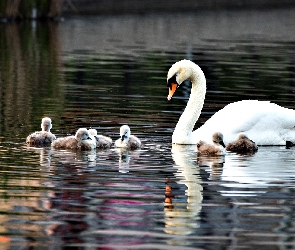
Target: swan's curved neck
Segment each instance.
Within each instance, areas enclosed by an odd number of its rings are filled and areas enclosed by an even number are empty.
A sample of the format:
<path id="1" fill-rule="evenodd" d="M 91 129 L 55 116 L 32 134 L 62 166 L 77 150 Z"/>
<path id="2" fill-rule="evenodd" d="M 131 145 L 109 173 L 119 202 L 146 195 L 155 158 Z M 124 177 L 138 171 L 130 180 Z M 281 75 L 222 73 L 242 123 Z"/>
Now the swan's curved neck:
<path id="1" fill-rule="evenodd" d="M 188 101 L 187 105 L 178 122 L 173 133 L 172 138 L 172 143 L 183 144 L 194 144 L 198 143 L 193 140 L 192 133 L 194 126 L 200 115 L 202 110 L 205 98 L 206 90 L 206 80 L 204 74 L 200 68 L 195 68 L 193 72 L 189 79 L 192 83 L 192 87 L 190 97 Z"/>
<path id="2" fill-rule="evenodd" d="M 50 132 L 50 127 L 51 126 L 45 125 L 42 127 L 42 131 L 46 132 Z"/>

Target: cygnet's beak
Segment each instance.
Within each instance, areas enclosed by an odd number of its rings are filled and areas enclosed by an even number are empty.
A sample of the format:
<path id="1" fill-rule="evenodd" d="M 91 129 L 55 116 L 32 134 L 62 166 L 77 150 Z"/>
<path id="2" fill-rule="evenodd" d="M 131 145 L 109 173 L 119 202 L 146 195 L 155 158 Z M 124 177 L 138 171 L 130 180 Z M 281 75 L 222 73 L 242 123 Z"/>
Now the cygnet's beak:
<path id="1" fill-rule="evenodd" d="M 125 135 L 124 133 L 121 138 L 121 141 L 123 141 L 126 136 Z"/>
<path id="2" fill-rule="evenodd" d="M 92 140 L 91 137 L 88 136 L 87 140 Z"/>
<path id="3" fill-rule="evenodd" d="M 221 145 L 225 148 L 226 147 L 223 141 L 220 141 L 220 145 Z"/>
<path id="4" fill-rule="evenodd" d="M 178 86 L 179 85 L 175 83 L 171 83 L 169 87 L 169 93 L 167 97 L 167 100 L 170 101 Z"/>

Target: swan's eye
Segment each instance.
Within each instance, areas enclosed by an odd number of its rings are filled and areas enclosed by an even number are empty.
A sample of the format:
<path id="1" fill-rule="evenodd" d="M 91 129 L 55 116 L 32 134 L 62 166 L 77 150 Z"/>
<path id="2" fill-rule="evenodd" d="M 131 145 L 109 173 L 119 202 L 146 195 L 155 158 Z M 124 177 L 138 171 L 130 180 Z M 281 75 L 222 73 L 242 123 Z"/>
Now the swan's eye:
<path id="1" fill-rule="evenodd" d="M 176 78 L 178 74 L 177 72 L 176 74 L 174 74 L 169 80 L 168 78 L 167 84 L 167 88 L 168 86 L 171 90 L 172 88 L 172 84 L 177 84 L 177 88 L 179 85 L 176 79 Z"/>

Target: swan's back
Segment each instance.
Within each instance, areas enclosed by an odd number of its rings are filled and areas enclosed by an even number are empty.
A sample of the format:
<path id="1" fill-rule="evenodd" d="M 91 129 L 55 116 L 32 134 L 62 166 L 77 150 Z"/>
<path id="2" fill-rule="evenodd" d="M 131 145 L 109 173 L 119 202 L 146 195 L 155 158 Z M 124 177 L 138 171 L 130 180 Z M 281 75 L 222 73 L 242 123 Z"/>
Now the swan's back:
<path id="1" fill-rule="evenodd" d="M 238 138 L 234 141 L 228 144 L 227 143 L 226 150 L 228 151 L 235 152 L 241 154 L 252 154 L 258 151 L 258 147 L 257 147 L 256 143 L 249 139 L 246 135 L 242 134 L 240 134 Z"/>
<path id="2" fill-rule="evenodd" d="M 29 146 L 42 147 L 50 146 L 53 141 L 57 139 L 56 138 L 55 135 L 50 132 L 44 131 L 39 131 L 31 134 L 26 138 L 26 142 Z"/>
<path id="3" fill-rule="evenodd" d="M 129 140 L 127 147 L 127 148 L 132 149 L 137 149 L 141 147 L 141 143 L 140 139 L 133 135 L 130 135 Z"/>
<path id="4" fill-rule="evenodd" d="M 215 132 L 212 136 L 212 143 L 205 142 L 203 141 L 199 141 L 197 144 L 197 151 L 199 155 L 224 155 L 225 153 L 225 146 L 223 140 L 223 134 L 219 132 Z"/>
<path id="5" fill-rule="evenodd" d="M 95 129 L 90 129 L 88 130 L 90 135 L 90 137 L 91 135 L 96 142 L 96 147 L 98 148 L 105 149 L 110 148 L 112 144 L 112 140 L 111 138 L 106 136 L 100 135 L 97 134 L 97 130 Z"/>
<path id="6" fill-rule="evenodd" d="M 96 137 L 98 138 L 98 143 L 97 141 L 96 147 L 101 148 L 102 148 L 106 149 L 111 147 L 112 143 L 112 139 L 109 137 L 101 135 L 97 135 Z"/>
<path id="7" fill-rule="evenodd" d="M 68 137 L 59 138 L 55 140 L 52 144 L 52 147 L 58 149 L 70 149 L 75 150 L 73 149 L 84 150 L 90 150 L 94 149 L 96 144 L 90 140 L 81 141 L 77 141 L 75 137 L 76 136 L 66 136 Z"/>
<path id="8" fill-rule="evenodd" d="M 52 147 L 56 148 L 57 149 L 70 149 L 87 150 L 91 150 L 95 148 L 96 146 L 96 144 L 94 140 L 89 137 L 89 134 L 87 129 L 85 128 L 81 128 L 79 129 L 78 129 L 75 136 L 69 136 L 61 138 L 59 138 L 52 143 Z"/>
<path id="9" fill-rule="evenodd" d="M 57 149 L 76 149 L 78 144 L 78 142 L 75 138 L 75 136 L 65 136 L 67 137 L 58 138 L 52 143 L 52 147 L 56 148 Z"/>
<path id="10" fill-rule="evenodd" d="M 200 155 L 222 155 L 224 154 L 223 150 L 219 147 L 215 145 L 211 144 L 208 143 L 203 141 L 199 141 L 197 144 L 197 153 Z"/>
<path id="11" fill-rule="evenodd" d="M 140 139 L 133 135 L 131 135 L 130 134 L 129 139 L 127 143 L 126 142 L 121 140 L 122 139 L 117 139 L 115 142 L 115 146 L 121 148 L 132 149 L 130 150 L 139 149 L 141 147 L 141 143 Z"/>
<path id="12" fill-rule="evenodd" d="M 193 135 L 196 141 L 201 139 L 204 140 L 204 135 L 208 136 L 217 130 L 222 132 L 224 136 L 224 141 L 226 144 L 236 139 L 240 133 L 246 134 L 250 138 L 255 141 L 257 145 L 285 145 L 287 138 L 291 141 L 295 141 L 295 111 L 290 109 L 285 108 L 273 103 L 267 101 L 247 100 L 231 103 L 216 113 L 208 120 L 198 130 L 194 131 Z"/>

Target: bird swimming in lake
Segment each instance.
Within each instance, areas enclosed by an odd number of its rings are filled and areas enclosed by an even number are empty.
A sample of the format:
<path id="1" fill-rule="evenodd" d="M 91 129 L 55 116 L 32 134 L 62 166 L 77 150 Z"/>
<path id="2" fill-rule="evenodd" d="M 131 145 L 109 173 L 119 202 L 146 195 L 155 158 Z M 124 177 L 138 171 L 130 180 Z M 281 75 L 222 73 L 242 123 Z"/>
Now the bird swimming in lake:
<path id="1" fill-rule="evenodd" d="M 224 155 L 225 153 L 225 145 L 223 141 L 223 137 L 222 133 L 218 132 L 215 132 L 212 136 L 212 142 L 214 143 L 208 143 L 204 141 L 199 141 L 197 144 L 197 149 L 198 155 Z"/>
<path id="2" fill-rule="evenodd" d="M 32 146 L 41 147 L 45 146 L 50 146 L 52 142 L 56 139 L 55 135 L 50 132 L 50 131 L 52 127 L 52 122 L 50 118 L 48 117 L 44 117 L 42 120 L 41 125 L 42 131 L 38 131 L 31 134 L 26 138 L 26 141 L 27 145 Z"/>
<path id="3" fill-rule="evenodd" d="M 286 140 L 295 143 L 295 110 L 282 107 L 274 103 L 268 101 L 248 100 L 244 100 L 228 104 L 222 109 L 217 112 L 198 129 L 193 131 L 194 126 L 201 113 L 205 99 L 206 89 L 206 78 L 201 68 L 190 60 L 182 60 L 173 64 L 169 70 L 167 76 L 167 86 L 169 90 L 168 100 L 170 101 L 176 90 L 185 80 L 189 80 L 192 84 L 191 93 L 187 105 L 179 119 L 172 136 L 172 143 L 179 144 L 196 144 L 201 140 L 208 141 L 215 131 L 222 131 L 224 138 L 226 144 L 234 140 L 242 133 L 246 135 L 254 141 L 258 145 L 286 145 Z"/>
<path id="4" fill-rule="evenodd" d="M 79 128 L 76 133 L 75 136 L 69 136 L 61 138 L 56 139 L 52 144 L 52 147 L 58 149 L 70 149 L 87 150 L 91 150 L 96 148 L 96 144 L 95 140 L 91 138 L 87 129 L 85 128 Z"/>
<path id="5" fill-rule="evenodd" d="M 226 146 L 226 150 L 228 151 L 235 152 L 241 154 L 252 154 L 257 152 L 258 150 L 256 143 L 251 140 L 244 134 L 240 134 L 236 140 L 227 144 Z"/>
<path id="6" fill-rule="evenodd" d="M 96 147 L 98 148 L 107 149 L 105 148 L 110 148 L 112 144 L 112 140 L 111 138 L 106 136 L 100 135 L 97 134 L 97 130 L 92 128 L 88 130 L 90 137 L 93 137 L 95 139 L 96 143 Z"/>
<path id="7" fill-rule="evenodd" d="M 124 125 L 120 127 L 120 138 L 115 141 L 115 146 L 121 148 L 131 149 L 131 150 L 140 148 L 141 147 L 141 143 L 140 139 L 133 135 L 131 135 L 131 133 L 130 129 L 128 125 Z"/>

